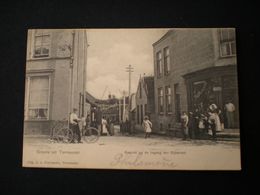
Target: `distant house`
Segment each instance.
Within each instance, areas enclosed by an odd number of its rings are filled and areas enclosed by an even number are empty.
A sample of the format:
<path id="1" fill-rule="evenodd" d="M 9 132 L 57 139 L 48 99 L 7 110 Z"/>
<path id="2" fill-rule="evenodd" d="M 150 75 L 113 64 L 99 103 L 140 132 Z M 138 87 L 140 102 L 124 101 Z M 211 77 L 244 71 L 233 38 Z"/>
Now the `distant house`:
<path id="1" fill-rule="evenodd" d="M 97 121 L 100 125 L 101 121 L 101 118 L 104 117 L 109 120 L 115 122 L 113 123 L 118 123 L 119 119 L 119 113 L 118 102 L 119 100 L 113 96 L 109 95 L 108 99 L 104 100 L 98 99 L 91 95 L 90 93 L 86 92 L 86 103 L 90 104 L 90 109 L 89 113 L 91 117 L 91 121 Z"/>
<path id="2" fill-rule="evenodd" d="M 139 129 L 140 129 L 144 118 L 147 115 L 152 122 L 154 121 L 154 77 L 152 76 L 142 76 L 144 77 L 140 77 L 136 93 L 136 118 L 135 116 L 136 128 Z"/>
<path id="3" fill-rule="evenodd" d="M 135 122 L 136 118 L 136 94 L 134 93 L 132 93 L 130 97 L 130 112 L 131 116 L 130 114 L 130 120 L 133 122 Z"/>

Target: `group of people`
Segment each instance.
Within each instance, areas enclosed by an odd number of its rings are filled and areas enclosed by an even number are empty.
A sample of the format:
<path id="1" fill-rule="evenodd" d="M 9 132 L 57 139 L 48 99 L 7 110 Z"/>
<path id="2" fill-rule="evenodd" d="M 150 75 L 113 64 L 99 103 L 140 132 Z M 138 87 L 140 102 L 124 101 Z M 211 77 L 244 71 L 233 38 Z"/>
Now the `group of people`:
<path id="1" fill-rule="evenodd" d="M 204 112 L 200 111 L 197 107 L 192 113 L 192 111 L 187 114 L 186 112 L 183 112 L 181 116 L 181 120 L 183 136 L 183 140 L 188 138 L 193 139 L 198 139 L 205 135 L 212 134 L 212 137 L 215 141 L 216 137 L 216 132 L 218 132 L 223 131 L 224 127 L 224 119 L 222 111 L 218 108 L 216 104 L 212 103 L 214 104 L 210 104 L 208 108 Z"/>
<path id="2" fill-rule="evenodd" d="M 99 123 L 98 125 L 97 121 L 91 121 L 90 115 L 88 114 L 86 118 L 79 118 L 77 114 L 77 110 L 75 107 L 70 115 L 69 120 L 69 127 L 73 132 L 73 138 L 72 143 L 83 143 L 81 140 L 81 134 L 82 134 L 84 130 L 88 129 L 89 127 L 93 127 L 97 129 L 99 129 Z M 104 116 L 101 121 L 101 135 L 114 135 L 114 128 L 113 123 L 110 119 L 106 119 Z M 81 126 L 80 124 L 81 121 Z"/>
<path id="3" fill-rule="evenodd" d="M 110 135 L 110 136 L 114 135 L 114 126 L 113 121 L 108 118 L 107 120 L 103 115 L 101 122 L 101 134 L 104 135 Z"/>

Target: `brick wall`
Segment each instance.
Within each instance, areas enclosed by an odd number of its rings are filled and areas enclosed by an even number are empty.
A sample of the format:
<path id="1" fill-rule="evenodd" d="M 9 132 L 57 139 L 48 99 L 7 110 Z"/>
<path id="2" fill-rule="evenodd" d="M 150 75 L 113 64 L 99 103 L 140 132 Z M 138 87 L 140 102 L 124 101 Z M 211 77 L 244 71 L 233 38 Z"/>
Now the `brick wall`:
<path id="1" fill-rule="evenodd" d="M 168 36 L 164 38 L 160 41 L 154 44 L 154 59 L 155 81 L 155 120 L 156 124 L 155 125 L 159 132 L 160 127 L 160 123 L 163 124 L 163 129 L 167 129 L 169 125 L 172 126 L 176 123 L 175 106 L 174 93 L 175 95 L 174 87 L 175 83 L 179 85 L 180 102 L 180 107 L 181 111 L 187 111 L 188 107 L 187 102 L 187 96 L 186 85 L 184 80 L 182 76 L 187 73 L 192 72 L 209 67 L 214 66 L 214 60 L 215 56 L 214 49 L 212 29 L 190 29 L 192 30 L 184 29 L 177 29 L 168 34 Z M 170 47 L 170 72 L 168 75 L 164 75 L 160 78 L 157 77 L 156 52 L 161 51 L 166 47 Z M 170 86 L 172 95 L 171 97 L 172 103 L 172 114 L 167 114 L 164 109 L 164 113 L 160 115 L 158 112 L 158 88 L 163 87 L 164 93 L 164 107 L 165 109 L 165 86 Z M 162 54 L 162 64 L 164 64 L 164 59 Z"/>

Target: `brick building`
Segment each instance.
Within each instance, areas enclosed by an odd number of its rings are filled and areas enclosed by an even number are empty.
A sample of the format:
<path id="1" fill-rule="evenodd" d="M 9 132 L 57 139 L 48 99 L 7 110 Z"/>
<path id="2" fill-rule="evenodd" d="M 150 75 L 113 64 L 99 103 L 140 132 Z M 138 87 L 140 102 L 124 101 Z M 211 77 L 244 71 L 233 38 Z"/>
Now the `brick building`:
<path id="1" fill-rule="evenodd" d="M 236 108 L 238 108 L 237 68 L 235 29 L 172 29 L 166 33 L 163 37 L 153 44 L 154 52 L 154 68 L 155 104 L 156 130 L 163 131 L 168 128 L 172 127 L 176 124 L 180 122 L 180 116 L 182 111 L 190 111 L 197 107 L 202 109 L 206 109 L 209 103 L 215 103 L 220 109 L 224 110 L 224 105 L 226 101 L 232 101 Z M 238 109 L 236 111 L 236 127 L 238 127 Z"/>
<path id="2" fill-rule="evenodd" d="M 86 32 L 83 30 L 40 30 L 28 30 L 27 49 L 25 94 L 24 125 L 24 133 L 28 134 L 32 133 L 47 134 L 49 133 L 51 123 L 56 120 L 67 119 L 73 108 L 77 108 L 79 116 L 84 115 L 84 96 L 86 76 L 85 77 L 86 51 L 87 47 Z"/>

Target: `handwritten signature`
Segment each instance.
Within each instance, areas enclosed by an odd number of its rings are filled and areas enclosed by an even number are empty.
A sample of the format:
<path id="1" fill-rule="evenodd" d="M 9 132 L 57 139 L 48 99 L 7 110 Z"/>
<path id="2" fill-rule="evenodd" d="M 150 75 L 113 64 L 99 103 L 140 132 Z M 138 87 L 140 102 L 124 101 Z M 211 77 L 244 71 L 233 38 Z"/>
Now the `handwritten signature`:
<path id="1" fill-rule="evenodd" d="M 124 166 L 143 167 L 164 167 L 173 168 L 177 166 L 177 164 L 170 159 L 164 157 L 160 157 L 160 159 L 156 160 L 152 160 L 143 159 L 143 155 L 138 153 L 139 154 L 129 154 L 117 153 L 114 157 L 113 161 L 110 163 L 112 167 L 113 166 Z"/>

